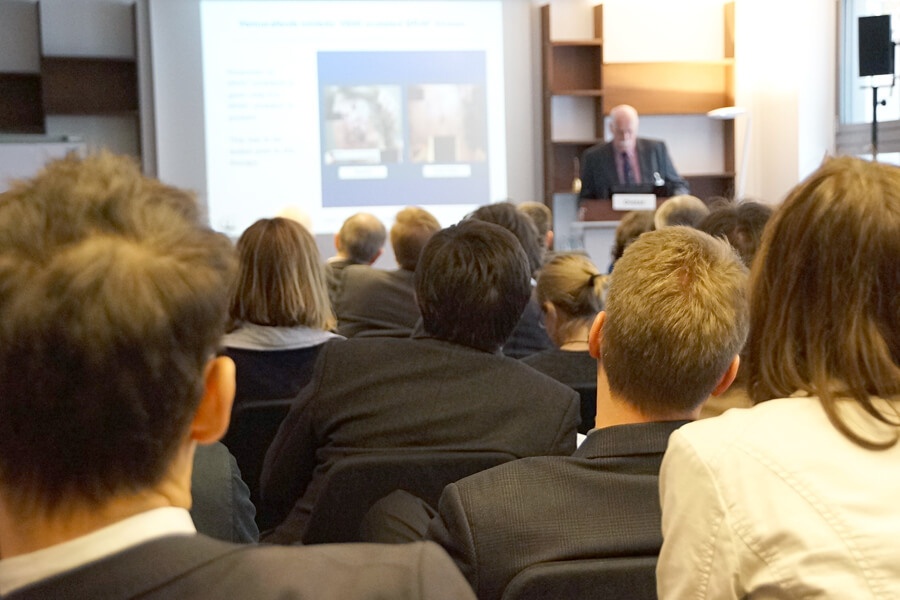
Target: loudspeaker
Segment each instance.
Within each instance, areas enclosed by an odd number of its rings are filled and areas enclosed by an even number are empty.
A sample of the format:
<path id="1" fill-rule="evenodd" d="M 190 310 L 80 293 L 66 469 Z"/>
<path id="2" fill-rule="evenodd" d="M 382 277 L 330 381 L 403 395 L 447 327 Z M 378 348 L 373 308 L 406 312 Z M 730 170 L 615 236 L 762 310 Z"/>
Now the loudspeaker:
<path id="1" fill-rule="evenodd" d="M 866 76 L 888 74 L 894 74 L 894 46 L 891 40 L 891 18 L 889 14 L 880 16 L 859 17 L 858 33 L 859 49 L 859 76 Z"/>

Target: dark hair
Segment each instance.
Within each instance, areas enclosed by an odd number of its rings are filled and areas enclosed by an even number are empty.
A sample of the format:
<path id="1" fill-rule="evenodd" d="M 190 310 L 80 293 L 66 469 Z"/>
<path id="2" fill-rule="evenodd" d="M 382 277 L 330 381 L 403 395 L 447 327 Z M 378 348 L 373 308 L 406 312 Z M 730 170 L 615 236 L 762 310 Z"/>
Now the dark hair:
<path id="1" fill-rule="evenodd" d="M 846 437 L 864 448 L 885 448 L 897 443 L 899 417 L 896 404 L 873 402 L 873 396 L 889 400 L 900 394 L 900 221 L 900 168 L 848 157 L 829 159 L 813 174 L 793 189 L 769 222 L 753 270 L 751 301 L 751 333 L 748 345 L 749 392 L 756 403 L 802 391 L 818 397 L 832 424 Z M 856 402 L 866 413 L 895 429 L 888 439 L 876 440 L 856 431 L 839 406 L 842 397 Z"/>
<path id="2" fill-rule="evenodd" d="M 731 203 L 727 204 L 717 203 L 712 205 L 710 214 L 703 219 L 698 225 L 698 229 L 715 237 L 724 237 L 738 252 L 745 264 L 750 268 L 761 242 L 762 233 L 772 213 L 772 208 L 756 202 L 747 201 L 737 204 Z"/>
<path id="3" fill-rule="evenodd" d="M 83 159 L 72 156 L 50 163 L 34 180 L 19 182 L 0 197 L 0 426 L 0 485 L 13 510 L 51 512 L 75 501 L 97 506 L 117 494 L 138 492 L 159 483 L 185 438 L 202 394 L 203 372 L 224 330 L 229 288 L 237 264 L 231 241 L 201 224 L 192 195 L 143 176 L 132 160 L 103 153 Z"/>
<path id="4" fill-rule="evenodd" d="M 685 226 L 672 226 L 644 234 L 628 247 L 612 273 L 606 301 L 607 318 L 601 344 L 602 364 L 606 372 L 610 389 L 649 417 L 662 418 L 694 409 L 707 399 L 745 342 L 748 329 L 747 271 L 734 251 L 726 242 Z"/>
<path id="5" fill-rule="evenodd" d="M 464 220 L 460 224 L 440 231 L 434 235 L 423 250 L 415 274 L 415 290 L 426 333 L 440 339 L 488 351 L 497 351 L 505 342 L 518 322 L 531 293 L 529 264 L 521 246 L 510 232 L 498 226 L 476 220 Z"/>
<path id="6" fill-rule="evenodd" d="M 497 225 L 511 232 L 519 241 L 528 259 L 532 276 L 542 267 L 544 250 L 540 241 L 537 228 L 531 218 L 518 210 L 511 202 L 501 202 L 482 206 L 469 215 L 466 219 L 475 219 Z"/>
<path id="7" fill-rule="evenodd" d="M 517 205 L 517 209 L 531 218 L 537 229 L 540 243 L 542 247 L 546 248 L 547 233 L 552 229 L 552 212 L 546 204 L 535 202 L 524 202 Z"/>
<path id="8" fill-rule="evenodd" d="M 436 218 L 429 212 L 419 207 L 408 207 L 397 213 L 394 224 L 391 229 L 390 234 L 391 243 L 397 263 L 403 269 L 414 272 L 422 249 L 433 234 L 440 230 L 440 225 Z"/>

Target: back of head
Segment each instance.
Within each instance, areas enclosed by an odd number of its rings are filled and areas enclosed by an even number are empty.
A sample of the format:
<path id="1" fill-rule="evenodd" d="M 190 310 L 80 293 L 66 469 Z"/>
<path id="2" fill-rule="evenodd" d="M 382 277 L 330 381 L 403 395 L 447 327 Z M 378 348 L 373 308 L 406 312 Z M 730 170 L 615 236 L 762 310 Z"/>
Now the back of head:
<path id="1" fill-rule="evenodd" d="M 160 481 L 184 438 L 201 396 L 204 369 L 224 329 L 228 291 L 236 264 L 231 242 L 199 223 L 197 207 L 191 195 L 142 176 L 134 162 L 105 153 L 84 159 L 72 157 L 49 164 L 35 179 L 18 183 L 0 197 L 0 439 L 0 487 L 10 507 L 30 514 L 54 510 L 74 502 L 97 505 L 117 494 L 138 492 Z"/>
<path id="2" fill-rule="evenodd" d="M 655 229 L 661 229 L 665 227 L 682 225 L 692 227 L 696 227 L 710 212 L 706 204 L 699 198 L 689 195 L 678 195 L 670 198 L 661 204 L 656 211 L 654 219 Z"/>
<path id="3" fill-rule="evenodd" d="M 659 418 L 691 411 L 707 399 L 744 344 L 748 328 L 746 270 L 728 243 L 687 227 L 670 227 L 642 235 L 626 250 L 612 274 L 606 304 L 607 319 L 603 331 L 601 355 L 611 391 L 649 416 Z"/>
<path id="4" fill-rule="evenodd" d="M 544 252 L 539 237 L 537 228 L 530 218 L 518 211 L 512 203 L 506 202 L 484 205 L 466 217 L 470 219 L 475 219 L 497 225 L 511 232 L 519 241 L 528 259 L 532 275 L 536 273 L 542 266 Z"/>
<path id="5" fill-rule="evenodd" d="M 414 207 L 408 207 L 397 213 L 394 224 L 391 229 L 390 234 L 391 243 L 397 263 L 403 270 L 414 271 L 423 248 L 433 234 L 440 230 L 440 224 L 432 214 L 422 208 Z"/>
<path id="6" fill-rule="evenodd" d="M 541 303 L 550 302 L 555 306 L 558 317 L 567 322 L 579 322 L 589 327 L 599 311 L 603 309 L 604 277 L 586 255 L 574 253 L 561 253 L 553 256 L 544 266 L 540 272 L 536 287 L 537 300 Z"/>
<path id="7" fill-rule="evenodd" d="M 737 204 L 730 203 L 713 206 L 711 212 L 697 225 L 698 229 L 715 237 L 724 237 L 738 252 L 745 264 L 750 267 L 761 243 L 762 233 L 772 213 L 772 209 L 765 205 L 755 202 L 748 201 Z"/>
<path id="8" fill-rule="evenodd" d="M 417 301 L 421 312 L 425 331 L 433 337 L 487 351 L 497 351 L 505 342 L 518 322 L 531 293 L 529 264 L 520 244 L 510 232 L 498 226 L 476 220 L 464 220 L 459 224 L 440 231 L 434 235 L 423 250 L 415 274 L 415 288 Z"/>
<path id="9" fill-rule="evenodd" d="M 654 211 L 632 211 L 625 214 L 620 221 L 615 232 L 615 242 L 612 252 L 612 258 L 613 262 L 617 261 L 622 255 L 627 247 L 642 234 L 654 228 Z"/>
<path id="10" fill-rule="evenodd" d="M 790 193 L 768 224 L 754 267 L 751 306 L 752 331 L 748 347 L 750 394 L 756 402 L 789 395 L 801 389 L 819 397 L 836 428 L 858 443 L 867 447 L 875 444 L 852 432 L 836 410 L 835 396 L 849 396 L 878 415 L 878 409 L 870 404 L 870 396 L 891 397 L 900 394 L 900 225 L 900 171 L 896 167 L 845 157 L 829 160 Z M 896 423 L 896 413 L 882 417 Z"/>
<path id="11" fill-rule="evenodd" d="M 517 205 L 517 209 L 521 212 L 530 217 L 537 229 L 540 243 L 546 249 L 547 234 L 552 229 L 552 213 L 550 209 L 546 204 L 535 202 L 525 202 Z"/>
<path id="12" fill-rule="evenodd" d="M 233 323 L 247 322 L 260 325 L 287 327 L 305 326 L 318 329 L 328 329 L 334 322 L 328 297 L 324 270 L 314 238 L 300 223 L 287 218 L 259 219 L 242 234 L 237 244 L 240 260 L 239 271 L 230 307 L 230 317 Z"/>
<path id="13" fill-rule="evenodd" d="M 356 213 L 344 221 L 337 237 L 338 243 L 338 250 L 343 253 L 353 262 L 357 264 L 370 264 L 377 258 L 383 247 L 387 235 L 385 227 L 374 215 L 367 213 Z"/>

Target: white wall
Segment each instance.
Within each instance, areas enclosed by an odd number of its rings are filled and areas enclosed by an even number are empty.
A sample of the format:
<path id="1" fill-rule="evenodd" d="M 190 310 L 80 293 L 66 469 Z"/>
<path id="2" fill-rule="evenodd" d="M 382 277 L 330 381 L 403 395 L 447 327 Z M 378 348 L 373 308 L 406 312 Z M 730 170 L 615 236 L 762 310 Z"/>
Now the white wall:
<path id="1" fill-rule="evenodd" d="M 739 0 L 736 4 L 737 103 L 750 109 L 752 116 L 752 132 L 746 196 L 770 203 L 779 203 L 791 188 L 816 168 L 825 154 L 834 152 L 837 78 L 836 56 L 838 0 Z"/>

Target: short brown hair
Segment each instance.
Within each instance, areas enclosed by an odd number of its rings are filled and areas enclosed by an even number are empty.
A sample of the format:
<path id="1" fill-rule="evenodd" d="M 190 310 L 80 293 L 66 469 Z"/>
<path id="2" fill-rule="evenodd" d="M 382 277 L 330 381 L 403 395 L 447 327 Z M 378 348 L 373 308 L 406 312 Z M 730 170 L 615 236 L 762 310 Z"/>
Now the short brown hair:
<path id="1" fill-rule="evenodd" d="M 229 312 L 234 325 L 245 322 L 268 326 L 292 327 L 303 326 L 319 329 L 328 329 L 335 324 L 327 291 L 325 273 L 314 238 L 302 225 L 290 219 L 289 218 L 260 219 L 249 227 L 241 236 L 237 244 L 240 261 L 239 270 Z"/>
<path id="2" fill-rule="evenodd" d="M 698 229 L 715 237 L 724 237 L 738 252 L 748 269 L 752 264 L 762 239 L 762 233 L 773 211 L 770 207 L 753 201 L 745 201 L 740 203 L 724 203 L 714 204 L 709 215 L 704 218 L 698 225 Z"/>
<path id="3" fill-rule="evenodd" d="M 511 202 L 500 202 L 482 206 L 471 213 L 466 219 L 475 219 L 497 225 L 511 232 L 519 242 L 528 258 L 533 277 L 543 265 L 544 249 L 540 242 L 537 228 L 531 218 L 517 210 Z"/>
<path id="4" fill-rule="evenodd" d="M 540 243 L 543 247 L 546 244 L 547 234 L 552 228 L 552 212 L 548 206 L 542 203 L 534 202 L 524 202 L 516 206 L 518 210 L 531 218 L 537 229 Z"/>
<path id="5" fill-rule="evenodd" d="M 655 229 L 660 229 L 664 227 L 681 225 L 685 226 L 696 227 L 710 212 L 708 207 L 701 199 L 691 195 L 684 194 L 671 197 L 662 203 L 655 212 L 654 221 Z"/>
<path id="6" fill-rule="evenodd" d="M 646 233 L 629 246 L 613 270 L 606 304 L 607 318 L 602 339 L 601 356 L 611 390 L 650 417 L 692 410 L 706 400 L 743 346 L 748 330 L 747 297 L 747 271 L 732 248 L 725 242 L 683 225 Z"/>
<path id="7" fill-rule="evenodd" d="M 612 260 L 614 264 L 622 255 L 628 246 L 643 233 L 653 230 L 654 226 L 654 211 L 630 211 L 623 216 L 616 228 L 615 233 L 615 243 L 612 250 Z"/>
<path id="8" fill-rule="evenodd" d="M 818 396 L 833 425 L 856 444 L 870 448 L 892 446 L 898 438 L 880 443 L 860 436 L 842 417 L 836 403 L 839 397 L 850 397 L 873 416 L 894 426 L 899 422 L 896 408 L 888 414 L 871 400 L 873 395 L 888 399 L 900 394 L 900 232 L 900 168 L 846 157 L 827 160 L 816 172 L 792 190 L 768 224 L 753 271 L 751 302 L 751 333 L 748 345 L 749 390 L 755 403 L 803 391 Z"/>
<path id="9" fill-rule="evenodd" d="M 396 214 L 395 221 L 390 232 L 390 238 L 396 261 L 401 268 L 410 271 L 414 271 L 422 249 L 433 234 L 441 229 L 439 222 L 430 212 L 418 207 L 407 207 Z"/>
<path id="10" fill-rule="evenodd" d="M 120 493 L 138 493 L 162 479 L 186 434 L 202 395 L 203 372 L 225 328 L 228 290 L 237 264 L 231 241 L 202 224 L 192 195 L 143 176 L 132 160 L 103 153 L 82 159 L 72 156 L 51 163 L 34 179 L 17 183 L 0 197 L 0 486 L 15 511 L 53 511 L 73 502 L 97 505 Z"/>

